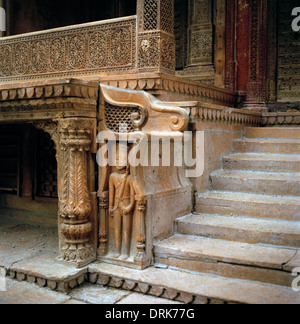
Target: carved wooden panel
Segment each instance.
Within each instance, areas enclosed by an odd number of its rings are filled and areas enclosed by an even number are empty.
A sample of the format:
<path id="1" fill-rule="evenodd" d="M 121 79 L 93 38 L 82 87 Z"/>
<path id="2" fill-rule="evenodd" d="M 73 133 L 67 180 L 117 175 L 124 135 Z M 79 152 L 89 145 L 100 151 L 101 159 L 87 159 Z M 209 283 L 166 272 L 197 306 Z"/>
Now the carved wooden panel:
<path id="1" fill-rule="evenodd" d="M 300 34 L 292 30 L 291 23 L 293 18 L 291 15 L 292 9 L 299 6 L 299 1 L 295 0 L 281 0 L 278 5 L 278 19 L 279 23 L 278 30 L 278 101 L 288 102 L 299 101 L 300 83 Z"/>
<path id="2" fill-rule="evenodd" d="M 136 60 L 136 18 L 128 18 L 116 19 L 109 22 L 92 23 L 48 31 L 0 39 L 0 82 L 5 82 L 13 80 L 33 79 L 45 77 L 57 77 L 73 75 L 82 75 L 110 71 L 120 71 L 134 69 Z"/>

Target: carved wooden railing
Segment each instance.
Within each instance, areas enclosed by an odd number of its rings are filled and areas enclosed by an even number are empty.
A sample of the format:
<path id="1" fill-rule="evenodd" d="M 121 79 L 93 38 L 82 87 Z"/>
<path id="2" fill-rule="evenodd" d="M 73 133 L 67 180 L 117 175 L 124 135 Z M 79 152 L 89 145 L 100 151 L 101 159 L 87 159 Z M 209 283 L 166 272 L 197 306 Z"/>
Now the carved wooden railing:
<path id="1" fill-rule="evenodd" d="M 21 80 L 73 76 L 90 75 L 113 71 L 130 71 L 136 67 L 136 32 L 137 16 L 127 17 L 61 28 L 9 37 L 0 38 L 0 83 Z"/>

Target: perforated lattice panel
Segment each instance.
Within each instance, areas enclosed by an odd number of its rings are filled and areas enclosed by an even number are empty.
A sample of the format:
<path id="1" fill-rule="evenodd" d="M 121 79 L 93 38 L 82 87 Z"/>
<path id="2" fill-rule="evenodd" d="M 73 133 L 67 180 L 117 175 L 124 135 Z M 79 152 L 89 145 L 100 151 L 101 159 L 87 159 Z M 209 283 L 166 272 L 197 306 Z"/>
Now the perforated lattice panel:
<path id="1" fill-rule="evenodd" d="M 106 104 L 105 113 L 105 122 L 106 126 L 109 130 L 114 132 L 117 133 L 127 133 L 134 132 L 135 128 L 133 124 L 132 117 L 132 113 L 136 113 L 140 116 L 141 116 L 141 112 L 139 108 L 131 107 L 121 107 L 113 106 L 109 104 Z"/>
<path id="2" fill-rule="evenodd" d="M 158 9 L 158 0 L 145 0 L 144 3 L 144 30 L 148 31 L 149 30 L 156 30 L 158 27 L 158 15 L 157 17 Z"/>

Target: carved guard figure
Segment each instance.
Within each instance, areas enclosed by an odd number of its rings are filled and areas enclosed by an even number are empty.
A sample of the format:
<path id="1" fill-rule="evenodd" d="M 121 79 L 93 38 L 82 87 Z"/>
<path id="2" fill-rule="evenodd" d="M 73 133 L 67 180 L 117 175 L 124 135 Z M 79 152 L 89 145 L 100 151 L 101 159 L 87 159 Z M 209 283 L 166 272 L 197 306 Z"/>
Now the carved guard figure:
<path id="1" fill-rule="evenodd" d="M 109 215 L 113 218 L 114 230 L 115 246 L 116 254 L 113 258 L 120 258 L 125 261 L 130 257 L 130 251 L 132 231 L 132 221 L 135 208 L 135 192 L 132 178 L 130 174 L 130 166 L 126 166 L 129 149 L 126 145 L 127 150 L 117 150 L 116 161 L 116 171 L 111 174 L 109 180 Z M 117 147 L 120 148 L 121 144 Z"/>

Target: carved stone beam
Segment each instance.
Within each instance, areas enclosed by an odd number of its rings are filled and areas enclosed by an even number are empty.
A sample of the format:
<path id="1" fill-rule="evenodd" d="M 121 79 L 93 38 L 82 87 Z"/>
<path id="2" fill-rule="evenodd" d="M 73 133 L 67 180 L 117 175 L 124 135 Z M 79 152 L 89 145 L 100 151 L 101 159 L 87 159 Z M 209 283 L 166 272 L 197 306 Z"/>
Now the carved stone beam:
<path id="1" fill-rule="evenodd" d="M 59 121 L 60 143 L 62 151 L 61 161 L 61 171 L 63 178 L 60 184 L 60 206 L 59 210 L 61 221 L 60 230 L 62 234 L 62 241 L 59 259 L 65 261 L 72 263 L 79 267 L 84 266 L 92 262 L 96 259 L 96 250 L 91 242 L 92 230 L 92 224 L 91 220 L 92 214 L 92 202 L 88 184 L 88 161 L 92 143 L 92 137 L 93 131 L 92 127 L 93 123 L 91 119 L 85 119 L 72 118 Z"/>

